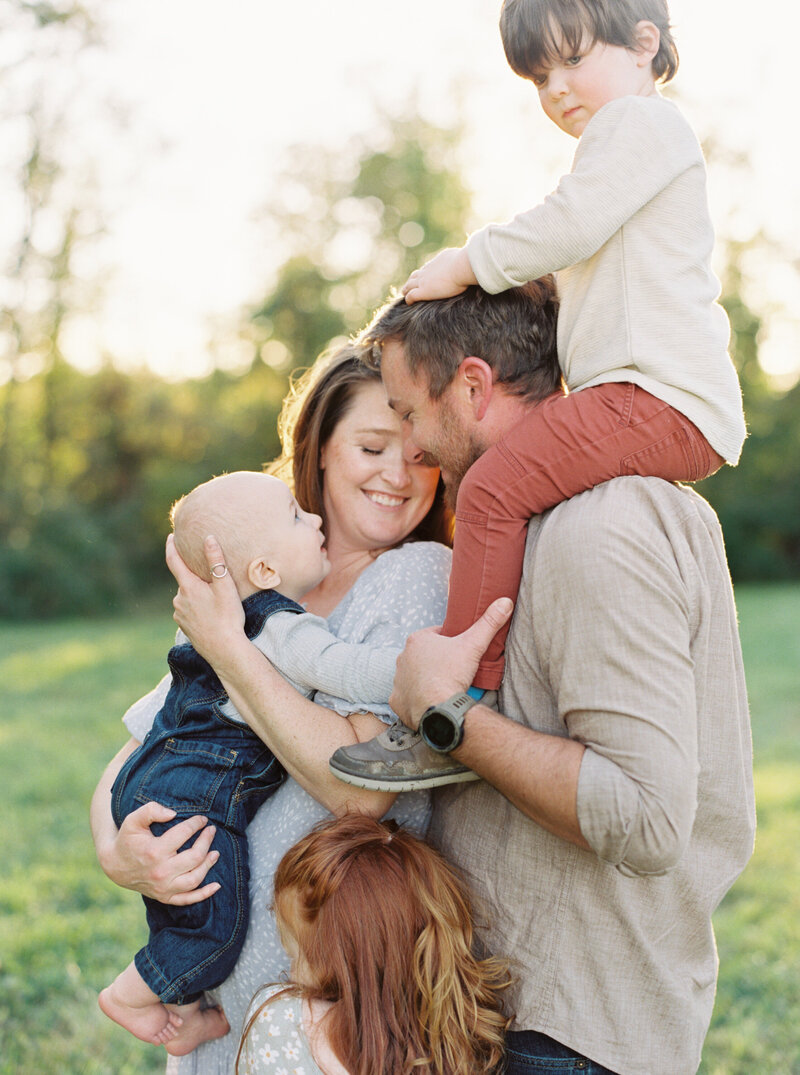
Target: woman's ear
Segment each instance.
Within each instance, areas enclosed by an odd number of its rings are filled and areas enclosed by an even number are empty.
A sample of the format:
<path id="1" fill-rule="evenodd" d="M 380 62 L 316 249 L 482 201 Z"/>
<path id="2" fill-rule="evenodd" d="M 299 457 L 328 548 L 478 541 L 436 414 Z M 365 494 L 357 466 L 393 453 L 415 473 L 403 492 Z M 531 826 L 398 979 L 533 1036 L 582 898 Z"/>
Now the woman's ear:
<path id="1" fill-rule="evenodd" d="M 476 420 L 481 421 L 486 413 L 493 391 L 493 371 L 486 361 L 476 356 L 466 356 L 459 366 L 458 375 L 466 391 L 469 405 Z"/>
<path id="2" fill-rule="evenodd" d="M 281 577 L 277 570 L 270 566 L 262 556 L 253 560 L 249 565 L 247 571 L 247 575 L 250 582 L 257 590 L 264 590 L 275 589 L 279 587 L 281 581 Z"/>
<path id="3" fill-rule="evenodd" d="M 634 32 L 636 44 L 637 62 L 639 66 L 644 66 L 655 58 L 660 46 L 660 32 L 654 23 L 646 20 L 641 20 L 636 25 Z"/>

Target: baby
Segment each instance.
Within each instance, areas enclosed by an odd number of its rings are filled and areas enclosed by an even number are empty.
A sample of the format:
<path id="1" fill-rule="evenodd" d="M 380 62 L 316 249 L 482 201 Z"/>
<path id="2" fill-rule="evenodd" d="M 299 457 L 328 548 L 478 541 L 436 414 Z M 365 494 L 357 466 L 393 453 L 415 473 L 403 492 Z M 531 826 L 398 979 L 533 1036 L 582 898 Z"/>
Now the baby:
<path id="1" fill-rule="evenodd" d="M 230 1029 L 221 1010 L 201 1007 L 201 993 L 220 984 L 233 969 L 247 931 L 249 903 L 246 827 L 263 801 L 276 790 L 286 771 L 235 710 L 213 670 L 187 642 L 175 645 L 168 655 L 173 680 L 166 701 L 145 741 L 126 762 L 112 788 L 112 810 L 116 825 L 145 802 L 156 801 L 177 811 L 172 823 L 152 827 L 156 835 L 183 819 L 202 813 L 217 827 L 214 847 L 221 854 L 208 879 L 222 883 L 211 899 L 186 907 L 169 906 L 145 897 L 150 934 L 148 943 L 98 999 L 103 1012 L 137 1036 L 179 1056 Z M 330 572 L 319 516 L 303 511 L 284 482 L 263 473 L 239 472 L 218 477 L 196 488 L 173 506 L 172 518 L 176 548 L 190 569 L 209 579 L 202 543 L 210 532 L 219 538 L 227 563 L 214 568 L 214 574 L 230 571 L 244 605 L 246 634 L 290 682 L 309 697 L 316 689 L 370 709 L 370 703 L 388 702 L 399 649 L 341 643 L 327 629 L 325 621 L 304 611 L 298 601 Z"/>

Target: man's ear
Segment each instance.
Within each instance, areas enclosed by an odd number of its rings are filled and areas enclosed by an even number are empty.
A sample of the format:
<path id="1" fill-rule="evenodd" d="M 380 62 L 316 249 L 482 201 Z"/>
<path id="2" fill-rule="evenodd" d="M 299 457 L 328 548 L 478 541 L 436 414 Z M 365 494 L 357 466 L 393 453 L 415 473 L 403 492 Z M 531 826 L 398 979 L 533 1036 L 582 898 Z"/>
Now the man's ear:
<path id="1" fill-rule="evenodd" d="M 660 31 L 653 22 L 642 20 L 637 23 L 634 31 L 636 43 L 637 63 L 641 67 L 652 62 L 658 52 L 660 45 Z"/>
<path id="2" fill-rule="evenodd" d="M 467 356 L 462 361 L 459 367 L 458 375 L 469 405 L 476 420 L 480 421 L 484 418 L 492 396 L 494 383 L 493 371 L 486 361 L 476 356 Z"/>
<path id="3" fill-rule="evenodd" d="M 256 589 L 261 590 L 277 589 L 280 586 L 281 578 L 277 570 L 270 566 L 264 557 L 260 557 L 253 560 L 249 565 L 247 571 L 247 575 L 250 582 Z"/>

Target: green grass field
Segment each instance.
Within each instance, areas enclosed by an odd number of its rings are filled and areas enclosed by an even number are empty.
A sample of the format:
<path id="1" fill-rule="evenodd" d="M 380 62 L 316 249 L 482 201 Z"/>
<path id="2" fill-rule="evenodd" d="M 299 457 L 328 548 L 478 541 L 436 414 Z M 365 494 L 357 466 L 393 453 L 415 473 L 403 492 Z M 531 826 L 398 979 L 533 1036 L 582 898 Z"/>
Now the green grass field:
<path id="1" fill-rule="evenodd" d="M 3 695 L 0 723 L 0 775 L 3 827 L 0 890 L 0 1074 L 127 1075 L 164 1071 L 163 1051 L 140 1044 L 99 1014 L 95 994 L 130 959 L 145 931 L 139 897 L 116 889 L 96 866 L 88 830 L 88 805 L 97 777 L 124 737 L 118 718 L 128 703 L 161 676 L 173 626 L 167 613 L 142 616 L 125 622 L 77 622 L 42 625 L 0 625 L 0 679 Z M 759 826 L 756 856 L 715 917 L 722 969 L 715 1015 L 704 1054 L 703 1075 L 755 1075 L 775 1071 L 800 1074 L 800 854 L 800 586 L 742 587 L 737 593 L 754 728 Z"/>

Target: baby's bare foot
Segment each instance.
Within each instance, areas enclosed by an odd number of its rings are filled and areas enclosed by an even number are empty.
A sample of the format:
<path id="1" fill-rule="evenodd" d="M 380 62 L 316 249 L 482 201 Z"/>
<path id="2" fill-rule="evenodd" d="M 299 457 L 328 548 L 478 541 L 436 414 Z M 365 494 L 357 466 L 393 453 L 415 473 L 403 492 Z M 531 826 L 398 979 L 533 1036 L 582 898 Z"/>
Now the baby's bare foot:
<path id="1" fill-rule="evenodd" d="M 160 1001 L 144 1006 L 133 1006 L 126 1003 L 117 995 L 113 985 L 103 990 L 98 997 L 99 1006 L 104 1013 L 138 1038 L 152 1044 L 165 1044 L 173 1038 L 178 1031 L 175 1018 Z"/>
<path id="2" fill-rule="evenodd" d="M 202 1009 L 192 1004 L 189 1010 L 184 1007 L 179 1008 L 181 1024 L 169 1041 L 164 1043 L 167 1052 L 176 1056 L 186 1055 L 204 1042 L 221 1037 L 229 1032 L 230 1026 L 221 1008 L 210 1008 Z"/>

